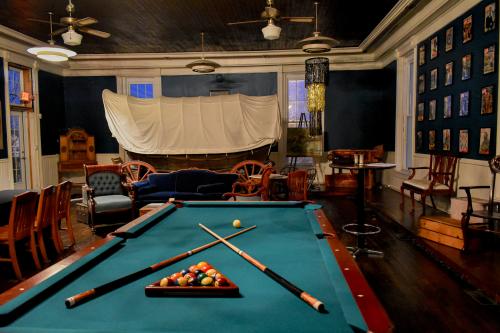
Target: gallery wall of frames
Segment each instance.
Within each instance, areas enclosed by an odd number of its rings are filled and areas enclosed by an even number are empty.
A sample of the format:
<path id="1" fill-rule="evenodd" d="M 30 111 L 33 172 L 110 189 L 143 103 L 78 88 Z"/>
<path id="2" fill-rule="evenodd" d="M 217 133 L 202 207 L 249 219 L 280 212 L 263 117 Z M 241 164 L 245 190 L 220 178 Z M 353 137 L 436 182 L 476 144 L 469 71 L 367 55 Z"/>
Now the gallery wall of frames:
<path id="1" fill-rule="evenodd" d="M 498 50 L 498 4 L 494 1 L 483 1 L 469 11 L 452 22 L 417 46 L 417 89 L 415 127 L 415 151 L 419 153 L 446 152 L 472 159 L 490 159 L 496 152 L 497 95 L 498 71 L 496 58 Z"/>

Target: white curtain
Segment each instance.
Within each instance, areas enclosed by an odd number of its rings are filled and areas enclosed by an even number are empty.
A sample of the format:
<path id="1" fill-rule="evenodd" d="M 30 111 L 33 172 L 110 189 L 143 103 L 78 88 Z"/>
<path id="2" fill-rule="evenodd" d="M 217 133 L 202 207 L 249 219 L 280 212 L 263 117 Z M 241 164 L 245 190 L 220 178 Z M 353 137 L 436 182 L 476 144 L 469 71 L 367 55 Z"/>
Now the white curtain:
<path id="1" fill-rule="evenodd" d="M 163 97 L 152 99 L 140 99 L 125 95 L 116 94 L 108 90 L 104 90 L 102 94 L 106 117 L 110 131 L 124 149 L 132 152 L 144 154 L 195 154 L 228 153 L 243 151 L 257 148 L 279 139 L 281 134 L 280 115 L 277 96 L 248 96 L 240 94 L 205 97 L 185 97 L 177 98 Z"/>

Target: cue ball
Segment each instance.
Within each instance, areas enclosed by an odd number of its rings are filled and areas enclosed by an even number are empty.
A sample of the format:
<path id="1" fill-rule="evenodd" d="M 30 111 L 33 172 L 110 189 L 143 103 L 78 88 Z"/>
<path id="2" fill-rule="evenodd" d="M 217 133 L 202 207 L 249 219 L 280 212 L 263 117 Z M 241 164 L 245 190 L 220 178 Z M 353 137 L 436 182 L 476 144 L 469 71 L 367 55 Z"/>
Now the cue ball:
<path id="1" fill-rule="evenodd" d="M 241 226 L 241 221 L 237 219 L 236 218 L 233 222 L 233 227 L 238 228 L 242 227 Z"/>

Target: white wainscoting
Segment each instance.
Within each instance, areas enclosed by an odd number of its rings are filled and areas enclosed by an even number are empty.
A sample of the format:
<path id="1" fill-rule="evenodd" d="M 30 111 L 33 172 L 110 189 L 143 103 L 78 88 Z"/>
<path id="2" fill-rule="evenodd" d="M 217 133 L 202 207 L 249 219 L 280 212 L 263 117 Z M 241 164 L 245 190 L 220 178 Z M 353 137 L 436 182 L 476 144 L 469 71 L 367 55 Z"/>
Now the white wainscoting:
<path id="1" fill-rule="evenodd" d="M 117 152 L 118 153 L 108 154 L 97 154 L 96 157 L 98 164 L 111 164 L 112 162 L 112 158 L 116 158 L 120 157 L 119 153 Z"/>
<path id="2" fill-rule="evenodd" d="M 9 164 L 8 159 L 1 159 L 0 162 L 0 189 L 2 190 L 11 188 L 11 186 L 9 178 Z"/>
<path id="3" fill-rule="evenodd" d="M 42 186 L 45 187 L 50 185 L 54 185 L 58 183 L 58 165 L 59 155 L 43 155 L 42 158 Z"/>

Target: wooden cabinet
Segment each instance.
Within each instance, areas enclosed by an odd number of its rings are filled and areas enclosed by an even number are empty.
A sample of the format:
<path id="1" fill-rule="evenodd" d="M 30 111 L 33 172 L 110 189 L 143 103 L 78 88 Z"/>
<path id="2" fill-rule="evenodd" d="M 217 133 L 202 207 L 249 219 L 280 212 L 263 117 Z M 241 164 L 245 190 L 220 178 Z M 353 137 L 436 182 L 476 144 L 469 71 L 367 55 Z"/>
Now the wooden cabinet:
<path id="1" fill-rule="evenodd" d="M 59 181 L 60 181 L 64 178 L 65 174 L 71 175 L 72 174 L 83 175 L 83 165 L 86 164 L 90 165 L 97 164 L 96 157 L 94 136 L 88 135 L 84 129 L 69 129 L 67 133 L 60 136 L 60 153 L 58 165 Z"/>

